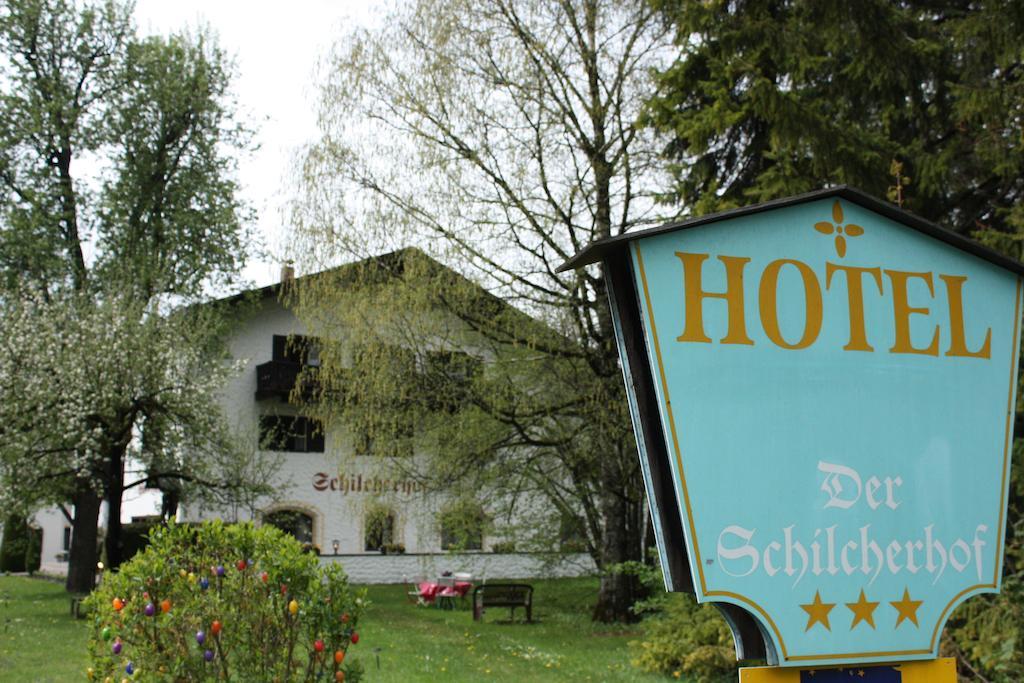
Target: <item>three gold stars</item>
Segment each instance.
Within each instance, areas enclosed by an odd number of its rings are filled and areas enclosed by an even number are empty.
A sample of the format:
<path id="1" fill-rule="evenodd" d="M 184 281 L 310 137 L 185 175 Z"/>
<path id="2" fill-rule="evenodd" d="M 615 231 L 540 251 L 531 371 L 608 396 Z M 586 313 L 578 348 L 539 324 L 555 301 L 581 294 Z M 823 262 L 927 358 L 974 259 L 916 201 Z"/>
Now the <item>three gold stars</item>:
<path id="1" fill-rule="evenodd" d="M 904 620 L 909 620 L 916 626 L 918 626 L 917 614 L 917 610 L 924 601 L 919 600 L 915 601 L 910 599 L 909 590 L 905 588 L 902 600 L 889 603 L 898 610 L 898 616 L 895 627 L 898 628 Z"/>
<path id="2" fill-rule="evenodd" d="M 816 624 L 821 624 L 826 630 L 831 631 L 829 619 L 829 614 L 836 605 L 832 603 L 824 603 L 821 597 L 820 591 L 816 591 L 813 602 L 799 605 L 808 614 L 808 619 L 805 632 L 810 630 Z M 862 622 L 867 623 L 872 629 L 876 628 L 874 620 L 874 613 L 880 602 L 868 600 L 865 592 L 862 588 L 856 602 L 844 604 L 853 612 L 853 619 L 849 629 L 854 629 Z M 918 627 L 917 610 L 923 604 L 923 600 L 911 600 L 909 590 L 905 588 L 902 599 L 888 602 L 897 610 L 898 615 L 894 628 L 898 628 L 904 621 L 908 620 Z"/>

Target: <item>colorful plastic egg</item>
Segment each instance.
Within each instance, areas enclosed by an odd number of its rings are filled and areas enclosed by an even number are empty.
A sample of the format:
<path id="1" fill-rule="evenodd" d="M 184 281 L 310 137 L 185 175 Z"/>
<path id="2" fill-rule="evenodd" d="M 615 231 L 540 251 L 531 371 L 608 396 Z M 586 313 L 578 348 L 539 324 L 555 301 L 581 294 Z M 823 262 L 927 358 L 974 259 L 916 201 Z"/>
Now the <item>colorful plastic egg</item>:
<path id="1" fill-rule="evenodd" d="M 134 672 L 134 667 L 132 662 L 129 662 L 125 667 L 125 671 L 130 677 Z"/>
<path id="2" fill-rule="evenodd" d="M 170 611 L 172 604 L 169 599 L 164 599 L 160 604 L 161 611 L 166 614 Z"/>
<path id="3" fill-rule="evenodd" d="M 213 635 L 216 636 L 221 632 L 222 626 L 221 622 L 218 620 L 214 620 L 211 624 L 210 630 Z"/>
<path id="4" fill-rule="evenodd" d="M 109 626 L 105 626 L 101 631 L 101 636 L 105 641 L 109 641 L 112 636 L 112 631 Z"/>
<path id="5" fill-rule="evenodd" d="M 205 661 L 209 662 L 213 660 L 214 656 L 214 652 L 210 649 L 206 649 L 204 652 L 204 657 Z"/>
<path id="6" fill-rule="evenodd" d="M 215 571 L 217 576 L 222 578 L 225 574 L 225 569 L 222 565 L 218 565 Z"/>
<path id="7" fill-rule="evenodd" d="M 154 604 L 151 602 L 147 603 L 144 609 L 144 612 L 147 617 L 151 617 L 155 615 L 156 609 Z"/>
<path id="8" fill-rule="evenodd" d="M 357 644 L 359 641 L 359 635 L 357 632 L 353 632 L 350 637 L 352 644 Z"/>
<path id="9" fill-rule="evenodd" d="M 314 641 L 314 648 L 316 652 L 322 652 L 324 649 L 324 643 L 322 640 L 318 639 Z"/>
<path id="10" fill-rule="evenodd" d="M 299 605 L 297 601 L 293 599 L 289 602 L 288 607 L 289 613 L 293 616 L 297 614 L 299 609 Z"/>
<path id="11" fill-rule="evenodd" d="M 119 655 L 122 650 L 122 644 L 120 640 L 113 642 L 112 651 L 114 655 Z"/>
<path id="12" fill-rule="evenodd" d="M 335 663 L 340 665 L 343 661 L 345 657 L 345 652 L 341 650 L 337 650 L 334 654 L 334 659 Z"/>
<path id="13" fill-rule="evenodd" d="M 112 603 L 113 609 L 116 611 L 120 611 L 124 605 L 123 601 L 119 598 L 113 598 Z"/>
<path id="14" fill-rule="evenodd" d="M 198 644 L 201 645 L 205 642 L 206 636 L 205 632 L 201 630 L 196 632 L 195 638 Z"/>
<path id="15" fill-rule="evenodd" d="M 209 588 L 209 581 L 205 576 L 200 579 L 199 583 L 202 590 L 205 590 Z"/>
<path id="16" fill-rule="evenodd" d="M 246 561 L 243 559 L 236 561 L 236 567 L 239 571 L 243 571 L 246 569 L 247 565 Z"/>

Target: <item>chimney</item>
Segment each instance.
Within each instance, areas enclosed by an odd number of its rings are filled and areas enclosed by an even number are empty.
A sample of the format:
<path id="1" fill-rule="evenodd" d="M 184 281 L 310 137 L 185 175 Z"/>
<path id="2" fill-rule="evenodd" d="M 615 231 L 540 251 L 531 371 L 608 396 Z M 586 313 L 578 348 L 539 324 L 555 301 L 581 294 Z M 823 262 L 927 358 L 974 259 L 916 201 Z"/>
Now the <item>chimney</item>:
<path id="1" fill-rule="evenodd" d="M 289 259 L 282 264 L 281 271 L 281 283 L 285 283 L 293 281 L 295 277 L 295 271 L 293 261 Z"/>

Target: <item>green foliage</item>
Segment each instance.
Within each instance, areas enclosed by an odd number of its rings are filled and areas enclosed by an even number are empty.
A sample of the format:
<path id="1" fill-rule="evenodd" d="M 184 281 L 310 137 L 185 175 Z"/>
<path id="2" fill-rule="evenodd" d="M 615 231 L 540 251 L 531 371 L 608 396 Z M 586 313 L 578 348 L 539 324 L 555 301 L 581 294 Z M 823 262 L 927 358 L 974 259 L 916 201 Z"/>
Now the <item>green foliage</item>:
<path id="1" fill-rule="evenodd" d="M 43 529 L 30 525 L 27 529 L 27 538 L 25 554 L 25 570 L 31 574 L 37 572 L 41 566 L 41 557 L 43 534 Z"/>
<path id="2" fill-rule="evenodd" d="M 87 606 L 94 617 L 89 646 L 92 675 L 96 678 L 121 677 L 130 663 L 134 671 L 133 680 L 314 681 L 325 677 L 353 682 L 361 678 L 361 667 L 345 655 L 358 641 L 357 625 L 367 602 L 361 593 L 351 588 L 339 564 L 321 567 L 315 555 L 304 552 L 298 542 L 273 527 L 254 528 L 251 524 L 229 525 L 211 522 L 196 526 L 169 525 L 152 531 L 150 546 L 113 574 L 88 598 Z M 340 666 L 335 661 L 338 652 L 344 660 Z"/>
<path id="3" fill-rule="evenodd" d="M 959 657 L 962 674 L 979 675 L 992 682 L 1009 683 L 1024 680 L 1024 441 L 1017 439 L 1014 445 L 1014 461 L 1012 467 L 1001 594 L 975 597 L 958 607 L 950 617 L 943 636 L 942 650 L 945 655 Z"/>
<path id="4" fill-rule="evenodd" d="M 644 623 L 645 631 L 643 639 L 631 643 L 633 664 L 645 671 L 673 674 L 680 672 L 689 679 L 700 682 L 726 680 L 734 680 L 736 666 L 731 634 L 724 620 L 711 604 L 698 605 L 691 594 L 671 593 L 664 599 L 661 612 L 648 618 Z"/>
<path id="5" fill-rule="evenodd" d="M 904 207 L 965 234 L 983 233 L 986 240 L 1019 257 L 1024 214 L 1019 199 L 1024 188 L 1024 77 L 1019 46 L 1024 24 L 1020 3 L 997 1 L 965 5 L 961 2 L 816 2 L 812 0 L 755 0 L 678 3 L 654 0 L 654 4 L 674 26 L 680 57 L 657 76 L 658 92 L 649 101 L 645 120 L 663 134 L 677 183 L 669 197 L 693 215 L 817 189 L 828 183 L 849 183 L 881 198 L 899 184 Z M 890 174 L 893 160 L 902 167 Z"/>
<path id="6" fill-rule="evenodd" d="M 27 521 L 23 515 L 14 514 L 7 517 L 4 522 L 2 544 L 0 544 L 0 572 L 26 572 L 26 555 L 29 544 L 29 531 Z"/>
<path id="7" fill-rule="evenodd" d="M 698 605 L 690 594 L 664 592 L 664 581 L 656 551 L 651 550 L 648 563 L 634 562 L 623 563 L 614 569 L 624 574 L 635 576 L 649 592 L 649 596 L 633 605 L 634 612 L 645 616 L 643 639 L 630 642 L 633 665 L 645 671 L 670 674 L 677 678 L 685 675 L 688 680 L 701 681 L 734 680 L 736 665 L 731 633 L 722 617 L 711 604 Z"/>
<path id="8" fill-rule="evenodd" d="M 480 504 L 473 499 L 462 498 L 452 501 L 443 508 L 439 516 L 440 528 L 443 548 L 450 551 L 475 550 L 481 550 L 483 536 L 488 532 L 490 525 L 488 518 Z"/>

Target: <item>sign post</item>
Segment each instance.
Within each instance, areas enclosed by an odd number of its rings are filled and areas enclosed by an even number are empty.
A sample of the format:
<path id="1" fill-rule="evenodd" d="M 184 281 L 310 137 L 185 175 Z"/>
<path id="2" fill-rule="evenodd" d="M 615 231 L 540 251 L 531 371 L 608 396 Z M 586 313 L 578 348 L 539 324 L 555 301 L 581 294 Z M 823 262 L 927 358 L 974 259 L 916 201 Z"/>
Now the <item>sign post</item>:
<path id="1" fill-rule="evenodd" d="M 765 658 L 772 665 L 805 668 L 794 678 L 759 678 L 758 669 L 744 670 L 742 681 L 833 680 L 835 672 L 855 664 L 862 680 L 914 680 L 911 665 L 871 667 L 883 663 L 935 660 L 943 625 L 956 606 L 973 595 L 1000 590 L 1020 334 L 1022 264 L 850 188 L 840 187 L 594 242 L 562 267 L 575 268 L 602 261 L 607 281 L 626 386 L 667 588 L 690 591 L 720 607 L 734 634 L 738 658 Z M 950 659 L 916 665 L 948 670 Z"/>

